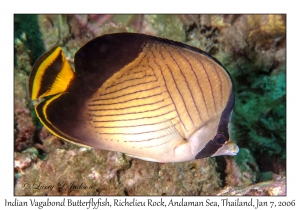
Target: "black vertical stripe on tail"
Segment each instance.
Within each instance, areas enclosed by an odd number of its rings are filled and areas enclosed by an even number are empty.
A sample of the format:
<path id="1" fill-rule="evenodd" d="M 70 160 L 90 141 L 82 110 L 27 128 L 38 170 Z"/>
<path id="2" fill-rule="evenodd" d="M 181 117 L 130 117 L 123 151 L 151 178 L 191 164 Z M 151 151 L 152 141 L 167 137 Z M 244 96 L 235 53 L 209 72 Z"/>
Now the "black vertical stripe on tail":
<path id="1" fill-rule="evenodd" d="M 38 93 L 39 96 L 50 90 L 56 78 L 62 69 L 63 65 L 63 62 L 62 55 L 60 52 L 59 55 L 53 61 L 45 70 L 44 74 L 42 75 L 41 82 L 41 86 Z"/>
<path id="2" fill-rule="evenodd" d="M 35 76 L 38 72 L 40 66 L 48 56 L 49 56 L 55 51 L 57 47 L 52 48 L 50 51 L 47 52 L 38 59 L 34 65 L 30 75 L 29 82 L 29 86 L 28 90 L 29 88 L 29 94 L 31 98 L 33 93 L 33 91 L 32 93 L 33 89 L 33 85 L 35 78 Z"/>

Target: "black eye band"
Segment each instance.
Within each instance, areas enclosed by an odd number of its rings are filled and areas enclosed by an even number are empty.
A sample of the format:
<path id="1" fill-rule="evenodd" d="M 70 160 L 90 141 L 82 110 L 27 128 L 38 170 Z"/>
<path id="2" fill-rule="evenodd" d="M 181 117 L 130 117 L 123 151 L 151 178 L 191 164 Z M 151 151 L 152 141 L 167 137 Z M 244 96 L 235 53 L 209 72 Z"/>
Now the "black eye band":
<path id="1" fill-rule="evenodd" d="M 214 138 L 214 139 L 209 141 L 201 151 L 197 154 L 195 158 L 197 159 L 202 158 L 209 157 L 216 153 L 219 149 L 220 148 L 228 141 L 228 133 L 227 135 L 222 133 L 218 133 Z"/>

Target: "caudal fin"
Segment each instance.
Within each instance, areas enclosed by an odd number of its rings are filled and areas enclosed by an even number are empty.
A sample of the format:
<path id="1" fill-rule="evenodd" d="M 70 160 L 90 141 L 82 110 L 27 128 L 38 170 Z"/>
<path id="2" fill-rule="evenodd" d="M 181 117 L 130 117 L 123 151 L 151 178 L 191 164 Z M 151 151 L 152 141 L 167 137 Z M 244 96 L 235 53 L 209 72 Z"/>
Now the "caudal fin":
<path id="1" fill-rule="evenodd" d="M 35 64 L 31 73 L 29 83 L 29 93 L 32 100 L 65 92 L 73 79 L 75 75 L 62 50 L 59 46 L 52 49 L 39 58 Z"/>

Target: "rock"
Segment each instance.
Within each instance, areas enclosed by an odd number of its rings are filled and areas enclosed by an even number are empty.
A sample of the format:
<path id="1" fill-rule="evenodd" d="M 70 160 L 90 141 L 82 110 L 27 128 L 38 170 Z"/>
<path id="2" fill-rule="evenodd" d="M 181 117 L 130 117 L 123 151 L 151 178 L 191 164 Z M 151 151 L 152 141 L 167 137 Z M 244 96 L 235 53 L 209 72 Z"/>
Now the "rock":
<path id="1" fill-rule="evenodd" d="M 249 150 L 244 148 L 240 148 L 240 150 L 237 156 L 233 157 L 224 157 L 226 162 L 226 171 L 225 169 L 226 177 L 226 185 L 231 186 L 248 186 L 257 182 L 259 178 L 259 171 L 258 166 L 254 159 Z"/>
<path id="2" fill-rule="evenodd" d="M 221 196 L 219 195 L 226 196 L 286 196 L 286 180 L 287 179 L 283 178 L 279 180 L 278 180 L 263 182 L 257 183 L 257 184 L 242 188 L 237 188 L 228 186 L 223 189 L 215 194 L 216 195 Z"/>

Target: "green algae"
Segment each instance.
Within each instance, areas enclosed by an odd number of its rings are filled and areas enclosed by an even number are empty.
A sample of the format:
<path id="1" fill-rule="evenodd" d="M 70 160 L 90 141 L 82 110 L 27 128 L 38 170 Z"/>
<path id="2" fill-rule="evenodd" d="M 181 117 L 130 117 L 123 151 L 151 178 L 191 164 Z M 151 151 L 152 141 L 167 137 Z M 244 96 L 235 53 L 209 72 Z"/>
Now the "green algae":
<path id="1" fill-rule="evenodd" d="M 235 77 L 235 84 L 237 91 L 236 103 L 232 120 L 233 126 L 234 139 L 237 141 L 240 146 L 249 148 L 255 155 L 262 156 L 277 156 L 281 158 L 286 158 L 286 74 L 283 72 L 278 74 L 272 75 L 258 74 L 254 72 L 253 73 L 249 72 L 248 74 L 242 75 Z"/>
<path id="2" fill-rule="evenodd" d="M 31 64 L 33 64 L 45 51 L 44 44 L 42 39 L 42 35 L 39 29 L 38 19 L 38 15 L 34 14 L 15 14 L 14 17 L 14 38 L 17 39 L 24 39 L 24 34 L 25 34 L 27 38 L 27 42 L 25 46 L 27 51 L 28 50 L 30 49 L 31 55 Z M 16 56 L 15 57 L 15 65 L 17 65 Z"/>

